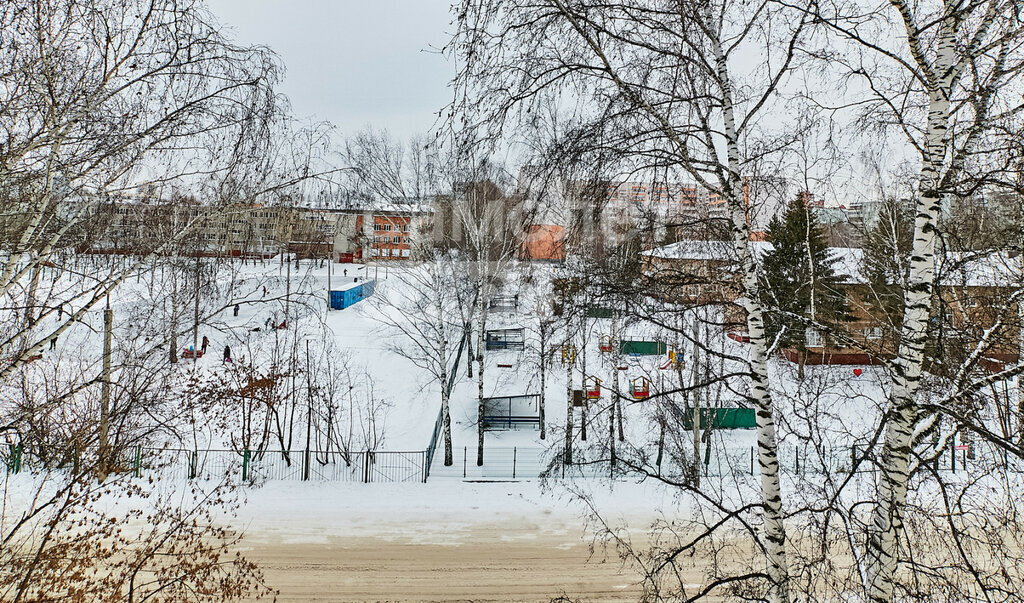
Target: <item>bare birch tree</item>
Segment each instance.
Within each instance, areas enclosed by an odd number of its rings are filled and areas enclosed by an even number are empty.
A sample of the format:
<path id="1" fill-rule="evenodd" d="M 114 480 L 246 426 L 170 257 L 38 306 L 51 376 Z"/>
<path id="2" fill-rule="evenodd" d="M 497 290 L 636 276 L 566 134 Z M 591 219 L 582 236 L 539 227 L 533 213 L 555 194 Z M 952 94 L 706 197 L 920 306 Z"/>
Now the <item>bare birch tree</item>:
<path id="1" fill-rule="evenodd" d="M 942 414 L 923 410 L 918 395 L 925 369 L 936 269 L 939 218 L 943 211 L 986 178 L 982 154 L 995 143 L 990 136 L 995 126 L 1015 116 L 1022 108 L 1020 100 L 1001 92 L 1016 89 L 1022 67 L 1020 9 L 1018 2 L 992 1 L 966 4 L 944 1 L 915 4 L 896 0 L 882 4 L 844 4 L 814 7 L 821 23 L 854 52 L 839 60 L 866 90 L 859 101 L 868 104 L 867 119 L 891 125 L 883 130 L 901 133 L 909 149 L 919 157 L 920 169 L 914 203 L 913 245 L 909 255 L 898 353 L 892 367 L 893 385 L 887 410 L 880 462 L 881 475 L 866 548 L 866 596 L 873 601 L 893 601 L 895 576 L 899 562 L 898 539 L 903 528 L 914 449 L 922 433 L 932 431 Z M 962 368 L 954 379 L 954 392 L 968 383 L 967 374 Z"/>
<path id="2" fill-rule="evenodd" d="M 428 256 L 423 264 L 394 273 L 390 281 L 382 284 L 375 298 L 378 311 L 377 319 L 391 332 L 400 336 L 401 342 L 388 345 L 394 352 L 408 359 L 429 374 L 440 389 L 440 408 L 444 446 L 444 465 L 453 465 L 449 382 L 459 370 L 455 363 L 460 347 L 457 342 L 463 336 L 465 329 L 460 318 L 462 313 L 458 305 L 457 289 L 464 284 L 457 277 L 455 262 L 451 252 L 438 252 L 432 257 Z"/>
<path id="3" fill-rule="evenodd" d="M 692 5 L 674 2 L 629 2 L 596 5 L 558 0 L 539 2 L 481 2 L 468 0 L 458 5 L 459 27 L 451 48 L 463 59 L 456 83 L 467 92 L 461 98 L 475 98 L 467 112 L 471 126 L 482 126 L 474 138 L 485 141 L 530 118 L 531 111 L 547 98 L 561 94 L 562 102 L 586 125 L 579 139 L 597 149 L 613 149 L 637 170 L 647 166 L 664 166 L 722 196 L 728 205 L 733 247 L 741 265 L 742 301 L 750 343 L 748 358 L 751 402 L 756 406 L 763 515 L 763 541 L 772 601 L 790 599 L 782 495 L 779 481 L 773 406 L 768 385 L 767 352 L 756 265 L 750 251 L 743 176 L 758 160 L 787 145 L 789 138 L 783 129 L 769 127 L 763 117 L 776 107 L 796 63 L 807 20 L 801 11 L 763 1 L 750 5 L 725 1 Z M 762 57 L 755 68 L 749 68 L 750 55 Z"/>

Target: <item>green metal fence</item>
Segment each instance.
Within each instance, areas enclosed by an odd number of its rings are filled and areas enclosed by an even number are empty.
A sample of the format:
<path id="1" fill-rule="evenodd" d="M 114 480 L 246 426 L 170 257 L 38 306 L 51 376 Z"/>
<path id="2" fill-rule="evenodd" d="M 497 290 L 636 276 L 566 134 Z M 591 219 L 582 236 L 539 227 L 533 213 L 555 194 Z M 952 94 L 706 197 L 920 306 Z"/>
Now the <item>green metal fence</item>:
<path id="1" fill-rule="evenodd" d="M 689 430 L 693 428 L 693 415 L 695 410 L 699 411 L 699 423 L 701 430 L 710 427 L 716 429 L 751 429 L 756 428 L 756 414 L 754 409 L 750 408 L 702 408 L 700 409 L 690 409 L 683 418 L 683 428 Z"/>

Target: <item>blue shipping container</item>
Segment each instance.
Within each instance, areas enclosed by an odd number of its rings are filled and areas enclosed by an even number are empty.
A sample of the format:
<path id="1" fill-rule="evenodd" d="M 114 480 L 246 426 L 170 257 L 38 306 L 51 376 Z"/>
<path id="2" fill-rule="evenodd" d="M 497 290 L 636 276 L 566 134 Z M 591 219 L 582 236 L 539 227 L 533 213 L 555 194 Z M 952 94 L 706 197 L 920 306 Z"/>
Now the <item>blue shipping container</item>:
<path id="1" fill-rule="evenodd" d="M 333 290 L 329 292 L 330 308 L 338 310 L 346 308 L 373 294 L 375 286 L 373 279 L 359 283 L 354 283 L 342 290 Z"/>

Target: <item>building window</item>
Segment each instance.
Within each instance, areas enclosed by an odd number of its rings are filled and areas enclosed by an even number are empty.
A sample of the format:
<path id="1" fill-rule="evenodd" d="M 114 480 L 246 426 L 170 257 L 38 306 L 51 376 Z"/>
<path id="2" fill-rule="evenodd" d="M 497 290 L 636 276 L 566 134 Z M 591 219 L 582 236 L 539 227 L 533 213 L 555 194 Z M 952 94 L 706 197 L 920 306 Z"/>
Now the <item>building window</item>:
<path id="1" fill-rule="evenodd" d="M 864 331 L 865 338 L 869 340 L 878 340 L 882 338 L 882 331 L 881 327 L 875 327 L 865 328 Z"/>
<path id="2" fill-rule="evenodd" d="M 374 257 L 378 256 L 379 250 L 375 248 L 374 248 L 372 249 L 371 250 L 371 256 Z"/>
<path id="3" fill-rule="evenodd" d="M 404 249 L 400 252 L 402 253 L 402 257 L 409 257 L 409 251 L 408 249 Z"/>
<path id="4" fill-rule="evenodd" d="M 383 225 L 383 230 L 387 231 L 391 231 L 392 229 L 392 225 L 390 224 L 387 224 Z"/>
<path id="5" fill-rule="evenodd" d="M 806 345 L 809 347 L 822 347 L 822 340 L 821 333 L 815 329 L 811 328 L 807 328 L 805 331 Z"/>
<path id="6" fill-rule="evenodd" d="M 376 231 L 380 231 L 381 229 L 381 225 L 375 223 L 373 226 L 373 230 Z"/>

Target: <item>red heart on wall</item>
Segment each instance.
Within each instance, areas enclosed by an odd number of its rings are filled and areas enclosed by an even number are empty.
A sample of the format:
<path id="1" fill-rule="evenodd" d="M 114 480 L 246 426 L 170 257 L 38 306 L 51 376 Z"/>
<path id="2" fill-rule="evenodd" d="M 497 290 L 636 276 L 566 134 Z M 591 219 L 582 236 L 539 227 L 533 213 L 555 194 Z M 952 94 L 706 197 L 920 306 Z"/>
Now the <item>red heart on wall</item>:
<path id="1" fill-rule="evenodd" d="M 854 375 L 859 377 L 863 372 L 862 369 L 858 368 L 853 370 Z"/>

